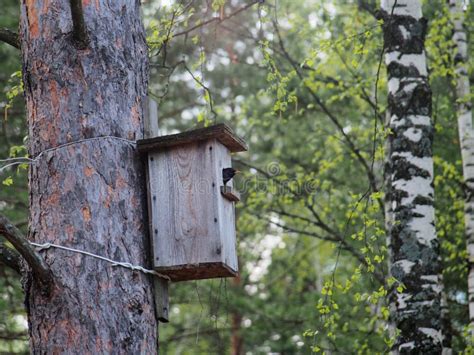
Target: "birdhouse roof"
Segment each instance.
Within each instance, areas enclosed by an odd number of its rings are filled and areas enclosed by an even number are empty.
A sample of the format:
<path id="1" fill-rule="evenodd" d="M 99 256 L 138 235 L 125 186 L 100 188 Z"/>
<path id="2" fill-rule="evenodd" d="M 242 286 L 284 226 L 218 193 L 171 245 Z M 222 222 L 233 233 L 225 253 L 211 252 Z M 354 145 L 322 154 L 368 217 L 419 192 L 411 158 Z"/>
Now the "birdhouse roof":
<path id="1" fill-rule="evenodd" d="M 211 126 L 197 129 L 176 134 L 162 136 L 140 140 L 137 141 L 137 147 L 140 152 L 148 152 L 170 147 L 183 145 L 211 139 L 216 139 L 225 146 L 232 152 L 236 152 L 247 151 L 248 147 L 244 140 L 235 134 L 233 130 L 227 125 L 222 123 Z"/>

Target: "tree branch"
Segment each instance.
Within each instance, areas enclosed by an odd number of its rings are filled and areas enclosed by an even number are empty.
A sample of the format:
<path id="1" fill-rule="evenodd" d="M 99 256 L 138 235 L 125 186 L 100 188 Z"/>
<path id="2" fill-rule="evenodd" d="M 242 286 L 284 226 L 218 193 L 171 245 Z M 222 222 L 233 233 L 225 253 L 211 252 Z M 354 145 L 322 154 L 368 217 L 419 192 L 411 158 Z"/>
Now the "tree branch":
<path id="1" fill-rule="evenodd" d="M 356 248 L 348 243 L 342 235 L 325 236 L 314 232 L 299 229 L 295 228 L 267 219 L 263 216 L 259 216 L 259 217 L 289 233 L 292 233 L 307 236 L 334 243 L 338 243 L 342 249 L 348 252 L 366 266 L 368 265 L 363 254 L 358 252 Z M 385 284 L 385 276 L 378 270 L 373 271 L 373 275 L 378 282 L 383 285 Z"/>
<path id="2" fill-rule="evenodd" d="M 11 332 L 5 331 L 7 332 L 0 332 L 0 339 L 3 340 L 9 341 L 14 340 L 24 340 L 22 341 L 28 340 L 27 335 L 29 335 L 25 332 Z"/>
<path id="3" fill-rule="evenodd" d="M 82 4 L 82 0 L 70 0 L 71 12 L 72 19 L 73 25 L 73 38 L 76 44 L 79 49 L 85 49 L 89 44 L 89 39 L 86 26 L 85 24 L 83 11 Z"/>
<path id="4" fill-rule="evenodd" d="M 49 267 L 44 260 L 29 243 L 28 241 L 14 225 L 4 216 L 0 214 L 0 232 L 14 247 L 18 252 L 27 262 L 31 268 L 33 273 L 36 278 L 42 285 L 45 289 L 46 292 L 49 292 L 51 284 L 53 283 L 52 273 Z"/>
<path id="5" fill-rule="evenodd" d="M 300 69 L 292 59 L 285 47 L 277 23 L 273 20 L 273 24 L 281 50 L 288 61 L 295 71 L 297 75 L 303 83 L 308 92 L 314 100 L 316 104 L 322 111 L 333 123 L 337 128 L 351 152 L 353 153 L 365 171 L 371 188 L 372 192 L 378 192 L 379 190 L 376 178 L 370 166 L 366 160 L 362 155 L 360 149 L 356 147 L 353 141 L 345 131 L 342 125 L 336 117 L 314 91 L 314 90 L 305 83 L 303 75 L 301 73 Z M 382 211 L 384 210 L 382 199 L 377 199 Z"/>
<path id="6" fill-rule="evenodd" d="M 20 49 L 20 42 L 18 34 L 6 28 L 0 28 L 0 41 L 4 42 L 18 49 Z"/>
<path id="7" fill-rule="evenodd" d="M 377 18 L 377 6 L 375 1 L 369 0 L 358 0 L 358 8 L 364 11 L 366 11 L 370 14 L 375 18 Z"/>
<path id="8" fill-rule="evenodd" d="M 219 23 L 229 19 L 235 16 L 256 4 L 261 3 L 263 2 L 259 0 L 256 0 L 244 6 L 243 6 L 232 13 L 226 16 L 220 17 L 212 17 L 212 18 L 202 22 L 190 28 L 178 33 L 173 35 L 173 37 L 176 37 L 189 34 L 191 32 L 199 28 L 207 25 L 213 22 L 219 22 Z"/>
<path id="9" fill-rule="evenodd" d="M 5 246 L 3 243 L 0 243 L 0 264 L 4 265 L 12 269 L 19 274 L 21 274 L 21 263 L 20 265 L 21 256 L 14 250 Z"/>

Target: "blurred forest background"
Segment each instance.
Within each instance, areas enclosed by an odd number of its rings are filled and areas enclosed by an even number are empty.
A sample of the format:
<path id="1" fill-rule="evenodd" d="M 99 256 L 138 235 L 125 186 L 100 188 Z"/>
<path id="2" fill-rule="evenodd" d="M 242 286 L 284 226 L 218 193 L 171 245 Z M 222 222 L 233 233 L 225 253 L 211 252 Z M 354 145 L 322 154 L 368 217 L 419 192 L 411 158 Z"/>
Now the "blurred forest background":
<path id="1" fill-rule="evenodd" d="M 249 143 L 250 151 L 235 157 L 234 166 L 245 173 L 236 180 L 243 199 L 237 206 L 237 232 L 241 274 L 239 278 L 172 284 L 170 323 L 160 325 L 160 345 L 162 354 L 262 354 L 266 353 L 297 354 L 324 351 L 339 353 L 386 353 L 392 342 L 388 327 L 387 286 L 392 282 L 388 277 L 386 237 L 381 207 L 385 131 L 379 120 L 384 120 L 387 92 L 386 68 L 382 59 L 383 43 L 381 24 L 375 17 L 379 4 L 374 1 L 339 0 L 327 1 L 280 0 L 256 1 L 162 1 L 148 0 L 143 3 L 143 14 L 150 50 L 150 94 L 159 104 L 160 126 L 164 133 L 173 133 L 216 122 L 227 122 Z M 435 126 L 435 159 L 436 223 L 442 247 L 444 278 L 450 314 L 454 351 L 467 349 L 467 263 L 463 221 L 463 188 L 455 105 L 452 30 L 446 0 L 425 1 L 424 15 L 428 20 L 427 52 L 433 96 L 433 118 Z M 27 126 L 21 83 L 19 51 L 0 43 L 0 158 L 26 155 Z M 28 353 L 28 339 L 20 277 L 0 263 L 0 353 Z M 0 178 L 0 210 L 26 232 L 28 211 L 27 167 L 6 171 Z M 19 21 L 19 5 L 17 0 L 1 0 L 0 27 L 16 29 Z M 466 3 L 466 28 L 472 53 L 473 12 Z M 0 248 L 11 247 L 0 238 Z"/>

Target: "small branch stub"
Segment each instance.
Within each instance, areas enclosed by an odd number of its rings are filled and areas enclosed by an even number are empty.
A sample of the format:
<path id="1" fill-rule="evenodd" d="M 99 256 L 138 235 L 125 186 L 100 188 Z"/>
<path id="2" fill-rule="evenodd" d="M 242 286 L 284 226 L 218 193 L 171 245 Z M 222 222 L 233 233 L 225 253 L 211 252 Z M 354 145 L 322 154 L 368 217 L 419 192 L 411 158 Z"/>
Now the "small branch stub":
<path id="1" fill-rule="evenodd" d="M 20 49 L 20 42 L 18 34 L 6 28 L 0 28 L 0 41 L 4 42 L 18 49 Z"/>
<path id="2" fill-rule="evenodd" d="M 52 273 L 49 267 L 45 262 L 43 258 L 38 254 L 34 248 L 15 226 L 4 216 L 0 214 L 0 234 L 4 236 L 27 262 L 29 266 L 30 266 L 35 277 L 41 284 L 46 294 L 48 294 L 51 288 L 53 281 Z"/>
<path id="3" fill-rule="evenodd" d="M 73 38 L 75 42 L 78 49 L 85 49 L 89 44 L 89 39 L 85 23 L 83 10 L 82 5 L 82 0 L 70 0 L 71 12 L 72 19 L 73 25 Z"/>

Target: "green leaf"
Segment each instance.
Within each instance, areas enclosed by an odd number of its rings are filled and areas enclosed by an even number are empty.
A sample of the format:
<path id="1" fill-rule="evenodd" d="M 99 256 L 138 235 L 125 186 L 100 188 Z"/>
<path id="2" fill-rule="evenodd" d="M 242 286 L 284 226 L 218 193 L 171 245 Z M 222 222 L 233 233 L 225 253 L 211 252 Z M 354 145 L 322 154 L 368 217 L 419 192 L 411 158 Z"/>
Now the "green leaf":
<path id="1" fill-rule="evenodd" d="M 4 180 L 3 180 L 2 184 L 6 186 L 11 186 L 13 184 L 13 180 L 11 176 L 8 177 Z"/>

